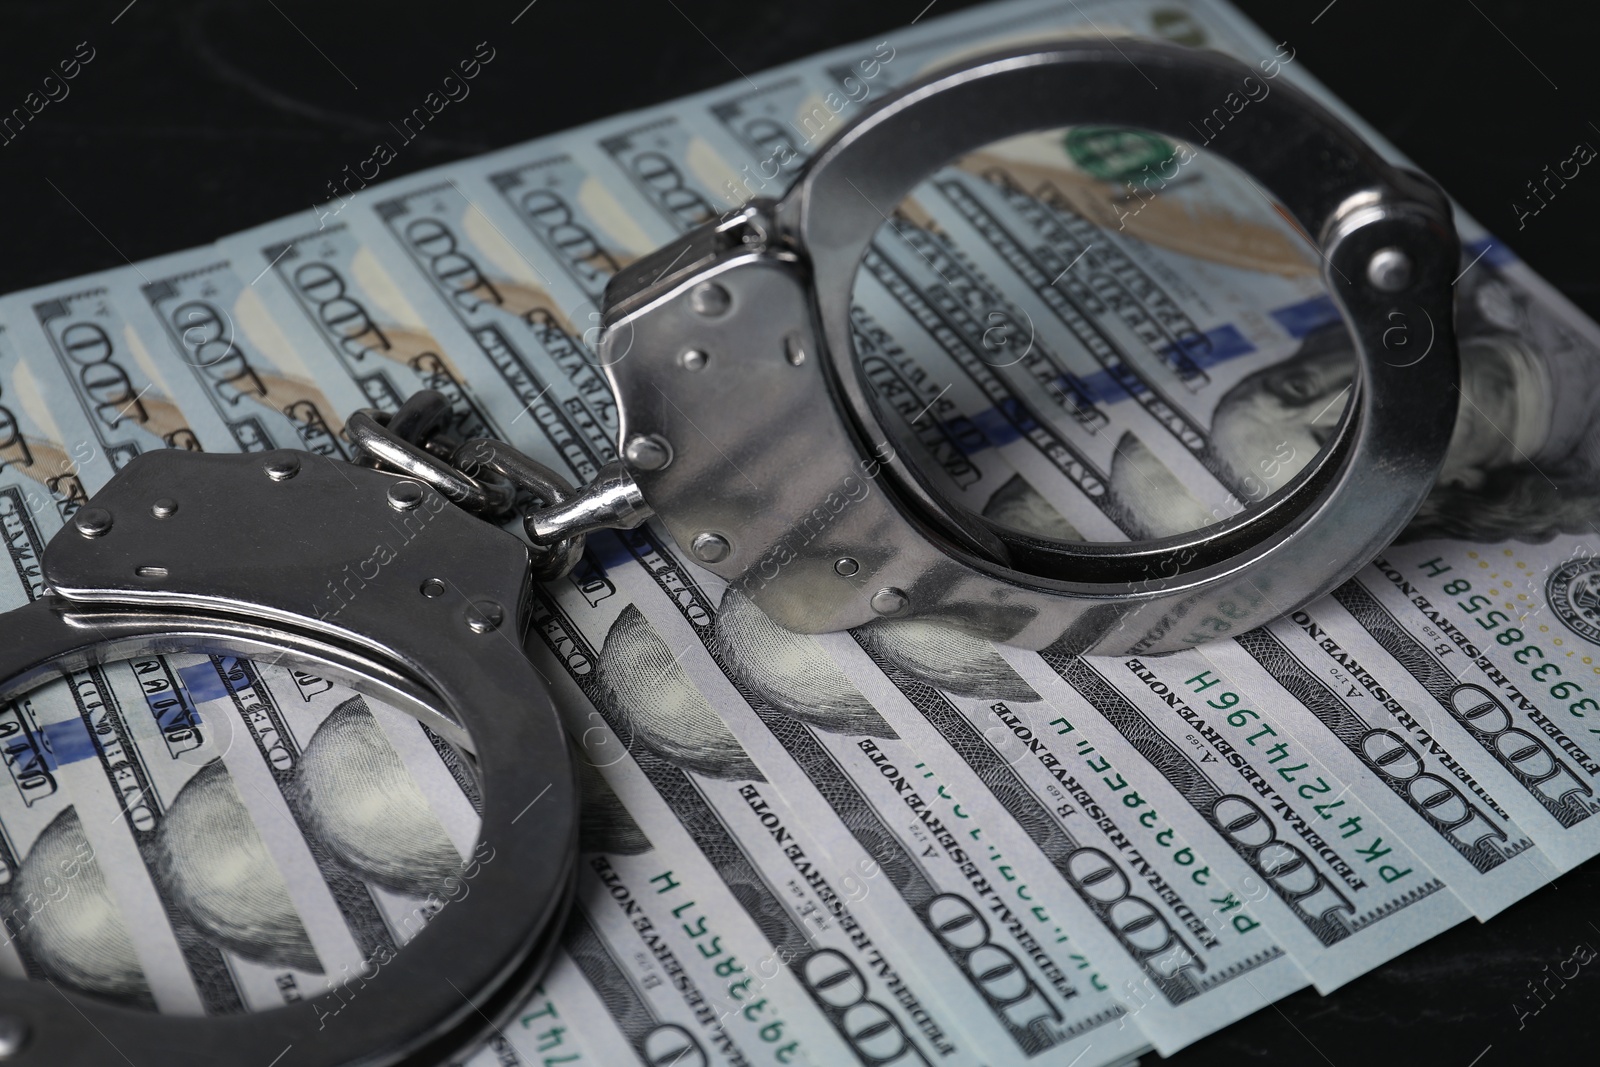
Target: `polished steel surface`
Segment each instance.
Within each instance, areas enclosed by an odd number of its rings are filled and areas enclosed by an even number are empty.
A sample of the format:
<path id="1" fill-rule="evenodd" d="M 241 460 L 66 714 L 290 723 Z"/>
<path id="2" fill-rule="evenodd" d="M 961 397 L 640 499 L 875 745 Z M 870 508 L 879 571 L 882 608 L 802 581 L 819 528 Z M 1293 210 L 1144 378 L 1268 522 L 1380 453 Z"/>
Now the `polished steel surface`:
<path id="1" fill-rule="evenodd" d="M 631 529 L 652 515 L 626 465 L 616 460 L 604 466 L 591 483 L 576 490 L 563 476 L 502 441 L 483 438 L 458 441 L 439 431 L 448 410 L 448 399 L 433 390 L 425 390 L 413 395 L 392 417 L 376 411 L 359 411 L 350 421 L 350 432 L 367 465 L 419 478 L 462 507 L 495 521 L 507 515 L 524 493 L 523 526 L 532 544 L 532 577 L 543 582 L 569 574 L 581 560 L 587 533 L 606 528 Z M 659 469 L 671 461 L 670 448 L 651 439 L 639 438 L 623 450 L 628 461 L 641 469 Z M 406 482 L 391 490 L 391 504 L 402 511 L 416 505 L 397 502 L 392 494 L 416 483 Z"/>
<path id="2" fill-rule="evenodd" d="M 1445 198 L 1428 179 L 1392 167 L 1331 113 L 1288 85 L 1238 117 L 1207 149 L 1240 166 L 1279 199 L 1317 243 L 1328 288 L 1356 342 L 1359 384 L 1332 443 L 1290 486 L 1241 516 L 1176 538 L 1120 544 L 1049 541 L 995 525 L 949 501 L 923 473 L 895 453 L 875 401 L 853 357 L 849 313 L 857 267 L 881 223 L 923 178 L 965 152 L 1013 135 L 1076 124 L 1126 125 L 1186 137 L 1184 102 L 1236 93 L 1253 69 L 1220 55 L 1151 42 L 1084 40 L 997 54 L 933 75 L 877 103 L 812 158 L 780 202 L 759 202 L 698 229 L 618 273 L 608 288 L 601 360 L 620 404 L 622 442 L 659 439 L 671 463 L 633 465 L 640 489 L 682 547 L 712 529 L 731 543 L 725 558 L 704 565 L 749 594 L 775 620 L 802 633 L 845 629 L 870 621 L 898 593 L 896 614 L 940 620 L 987 637 L 1036 649 L 1063 642 L 1077 650 L 1111 654 L 1169 651 L 1261 624 L 1340 584 L 1393 539 L 1431 488 L 1445 457 L 1458 401 L 1450 284 L 1460 251 Z M 1381 338 L 1392 310 L 1426 313 L 1436 334 L 1429 357 L 1401 366 L 1386 360 Z M 690 348 L 705 355 L 694 370 L 680 356 Z M 845 556 L 858 563 L 848 576 L 834 564 Z"/>
<path id="3" fill-rule="evenodd" d="M 457 469 L 471 473 L 489 471 L 513 487 L 531 496 L 536 505 L 524 511 L 523 528 L 533 542 L 531 549 L 532 576 L 539 581 L 553 580 L 571 572 L 581 559 L 585 546 L 584 529 L 566 528 L 547 531 L 548 536 L 540 536 L 537 530 L 537 519 L 551 510 L 566 507 L 577 497 L 587 498 L 600 490 L 595 485 L 585 486 L 581 494 L 564 478 L 548 467 L 533 460 L 506 443 L 488 439 L 474 439 L 462 443 L 449 451 L 450 461 Z"/>
<path id="4" fill-rule="evenodd" d="M 513 493 L 509 486 L 474 478 L 451 463 L 434 455 L 396 430 L 389 429 L 389 414 L 376 410 L 366 409 L 352 413 L 346 424 L 348 437 L 377 466 L 409 475 L 431 486 L 457 505 L 473 513 L 492 517 L 505 514 L 511 508 Z"/>
<path id="5" fill-rule="evenodd" d="M 46 549 L 43 572 L 54 594 L 0 618 L 0 697 L 8 699 L 76 668 L 142 653 L 190 651 L 281 658 L 362 690 L 418 717 L 474 755 L 484 803 L 480 840 L 460 876 L 463 888 L 402 951 L 344 989 L 266 1012 L 223 1017 L 165 1016 L 123 1008 L 41 982 L 0 981 L 0 1006 L 29 1036 L 7 1062 L 30 1067 L 88 1067 L 123 1061 L 193 1067 L 239 1062 L 244 1050 L 257 1050 L 264 1063 L 291 1045 L 295 1065 L 437 1064 L 486 1034 L 522 1002 L 543 967 L 570 899 L 576 843 L 576 793 L 565 740 L 550 698 L 521 649 L 520 622 L 528 593 L 526 545 L 423 488 L 417 506 L 398 514 L 389 503 L 396 476 L 309 454 L 211 455 L 172 450 L 140 456 L 91 501 L 113 518 L 109 529 L 91 541 L 69 526 Z M 293 477 L 277 480 L 267 471 L 293 456 L 302 462 Z M 162 518 L 153 504 L 164 499 L 179 505 Z M 538 818 L 520 818 L 536 803 Z"/>
<path id="6" fill-rule="evenodd" d="M 614 460 L 600 468 L 594 480 L 565 499 L 553 501 L 551 505 L 530 511 L 525 517 L 525 529 L 535 544 L 552 542 L 561 538 L 572 537 L 607 528 L 632 529 L 647 520 L 653 512 L 645 501 L 631 473 L 623 463 Z"/>

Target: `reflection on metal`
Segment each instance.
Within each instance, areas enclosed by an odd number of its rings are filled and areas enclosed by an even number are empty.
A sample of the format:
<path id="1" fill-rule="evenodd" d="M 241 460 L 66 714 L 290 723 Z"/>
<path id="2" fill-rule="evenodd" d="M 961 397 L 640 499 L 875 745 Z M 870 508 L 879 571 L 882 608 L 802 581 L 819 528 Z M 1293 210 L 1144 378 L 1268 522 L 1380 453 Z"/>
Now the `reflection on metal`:
<path id="1" fill-rule="evenodd" d="M 404 1062 L 424 1049 L 458 1049 L 482 1039 L 524 1000 L 542 972 L 570 901 L 576 858 L 576 792 L 566 744 L 549 695 L 521 649 L 530 563 L 528 547 L 416 481 L 322 457 L 292 453 L 217 455 L 168 450 L 139 456 L 91 500 L 93 539 L 69 526 L 47 547 L 42 564 L 52 594 L 0 618 L 0 699 L 12 700 L 67 673 L 137 655 L 190 652 L 274 659 L 351 687 L 413 715 L 474 759 L 485 802 L 479 843 L 459 894 L 397 956 L 370 962 L 362 996 L 330 992 L 266 1012 L 226 1017 L 176 1016 L 137 1012 L 43 982 L 0 980 L 0 1057 L 27 1067 L 85 1067 L 106 1063 L 107 1039 L 130 1061 L 197 1067 L 236 1060 L 240 1049 L 294 1046 L 298 1063 L 322 1067 L 355 1062 Z M 462 1012 L 458 989 L 471 990 L 479 1012 Z M 540 818 L 517 820 L 533 797 L 539 797 Z"/>
<path id="2" fill-rule="evenodd" d="M 1029 535 L 965 509 L 891 445 L 890 420 L 854 357 L 850 310 L 857 269 L 883 220 L 927 176 L 950 160 L 996 140 L 1059 126 L 1127 126 L 1185 136 L 1184 101 L 1225 97 L 1252 69 L 1223 56 L 1149 42 L 1084 40 L 999 54 L 938 74 L 881 101 L 809 160 L 788 192 L 702 226 L 615 274 L 606 294 L 601 360 L 619 403 L 622 440 L 641 494 L 680 545 L 692 546 L 704 530 L 723 531 L 732 549 L 718 561 L 694 554 L 784 626 L 806 633 L 853 628 L 886 613 L 938 620 L 994 640 L 1042 649 L 1071 634 L 1083 651 L 1111 654 L 1167 651 L 1259 625 L 1337 586 L 1388 544 L 1416 511 L 1442 466 L 1456 414 L 1458 365 L 1449 309 L 1458 245 L 1446 199 L 1429 180 L 1389 165 L 1335 116 L 1288 85 L 1239 114 L 1209 149 L 1250 173 L 1317 242 L 1324 279 L 1355 341 L 1360 373 L 1351 400 L 1319 456 L 1276 494 L 1218 525 L 1156 541 L 1089 543 Z M 1397 361 L 1385 347 L 1391 312 L 1403 304 L 1435 327 L 1427 360 Z M 708 371 L 684 375 L 680 353 L 704 352 Z"/>

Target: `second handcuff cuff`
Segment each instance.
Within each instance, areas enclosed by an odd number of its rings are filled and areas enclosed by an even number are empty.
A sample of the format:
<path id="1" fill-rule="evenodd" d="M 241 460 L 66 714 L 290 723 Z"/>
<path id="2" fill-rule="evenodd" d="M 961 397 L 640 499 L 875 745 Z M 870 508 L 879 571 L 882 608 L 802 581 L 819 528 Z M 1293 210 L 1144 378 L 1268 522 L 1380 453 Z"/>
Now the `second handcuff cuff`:
<path id="1" fill-rule="evenodd" d="M 1222 612 L 1237 630 L 1263 623 L 1342 583 L 1391 541 L 1415 512 L 1443 465 L 1458 401 L 1449 281 L 1460 254 L 1447 199 L 1427 178 L 1392 167 L 1336 116 L 1289 86 L 1254 101 L 1210 147 L 1275 195 L 1324 258 L 1323 279 L 1355 342 L 1358 382 L 1330 444 L 1295 479 L 1256 509 L 1187 535 L 1128 544 L 1056 542 L 1002 526 L 963 508 L 893 447 L 885 414 L 853 357 L 850 310 L 856 271 L 880 223 L 930 173 L 966 152 L 1013 135 L 1085 123 L 1140 128 L 1184 138 L 1187 115 L 1174 105 L 1240 93 L 1251 69 L 1217 54 L 1134 40 L 1029 46 L 938 72 L 874 104 L 813 157 L 781 199 L 754 201 L 621 270 L 607 286 L 599 357 L 620 409 L 619 458 L 580 488 L 500 442 L 451 440 L 444 398 L 422 393 L 394 413 L 358 412 L 347 426 L 364 466 L 287 452 L 222 456 L 169 452 L 140 456 L 92 499 L 45 551 L 46 598 L 0 618 L 0 697 L 11 701 L 63 673 L 139 653 L 202 652 L 287 659 L 410 712 L 472 757 L 484 801 L 480 846 L 460 879 L 468 891 L 362 983 L 259 1014 L 193 1019 L 137 1012 L 39 982 L 0 981 L 0 1012 L 14 1023 L 8 1065 L 99 1065 L 106 1037 L 135 1062 L 195 1065 L 232 1061 L 236 1049 L 281 1049 L 292 1067 L 435 1063 L 483 1036 L 522 1001 L 546 961 L 571 895 L 577 828 L 574 773 L 549 691 L 520 649 L 533 579 L 553 579 L 576 565 L 587 533 L 657 517 L 686 552 L 795 632 L 841 631 L 883 617 L 942 621 L 999 642 L 1100 653 L 1161 652 L 1186 645 L 1176 621 Z M 374 537 L 401 523 L 409 546 L 330 610 L 324 578 L 355 560 L 372 560 Z M 1431 318 L 1436 336 L 1426 359 L 1390 361 L 1381 336 L 1401 304 Z M 531 499 L 523 524 L 532 547 L 488 522 Z"/>

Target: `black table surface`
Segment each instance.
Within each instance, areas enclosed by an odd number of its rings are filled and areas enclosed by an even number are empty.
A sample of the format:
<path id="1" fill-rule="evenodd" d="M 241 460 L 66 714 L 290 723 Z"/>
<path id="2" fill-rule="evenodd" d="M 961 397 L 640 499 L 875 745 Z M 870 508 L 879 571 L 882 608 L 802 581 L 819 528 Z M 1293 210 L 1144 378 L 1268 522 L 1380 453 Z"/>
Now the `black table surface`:
<path id="1" fill-rule="evenodd" d="M 32 0 L 0 3 L 0 114 L 8 113 L 86 42 L 94 57 L 56 100 L 0 149 L 0 293 L 200 244 L 326 200 L 328 183 L 391 135 L 390 126 L 482 41 L 496 51 L 468 98 L 451 107 L 384 170 L 389 178 L 665 100 L 910 22 L 970 6 L 960 0 L 822 0 L 790 5 L 740 0 L 633 0 L 629 3 L 505 0 L 450 4 L 327 0 Z M 1591 316 L 1600 317 L 1600 272 L 1593 257 L 1600 228 L 1600 170 L 1584 170 L 1537 215 L 1520 221 L 1514 206 L 1544 167 L 1568 158 L 1579 141 L 1600 147 L 1600 16 L 1589 3 L 1498 0 L 1235 0 L 1269 35 L 1296 48 L 1297 60 L 1444 185 L 1470 212 Z M 1494 1065 L 1593 1053 L 1600 982 L 1600 863 L 1591 861 L 1482 925 L 1471 920 L 1326 997 L 1305 990 L 1173 1056 L 1174 1064 L 1286 1063 Z"/>

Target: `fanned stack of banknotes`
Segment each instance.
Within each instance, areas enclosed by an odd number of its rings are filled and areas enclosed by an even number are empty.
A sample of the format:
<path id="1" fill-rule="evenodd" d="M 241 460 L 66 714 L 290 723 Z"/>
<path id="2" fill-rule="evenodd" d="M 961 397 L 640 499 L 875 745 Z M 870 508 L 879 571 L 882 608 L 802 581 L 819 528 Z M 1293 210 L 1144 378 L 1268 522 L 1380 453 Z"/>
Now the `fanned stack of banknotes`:
<path id="1" fill-rule="evenodd" d="M 1309 984 L 1326 993 L 1461 921 L 1487 919 L 1600 849 L 1600 330 L 1470 219 L 1459 215 L 1462 412 L 1444 479 L 1399 544 L 1328 597 L 1265 628 L 1239 633 L 1225 614 L 1190 619 L 1192 652 L 1108 660 L 996 646 L 929 623 L 882 620 L 855 632 L 803 638 L 783 631 L 653 528 L 596 536 L 574 576 L 538 589 L 527 650 L 554 688 L 580 772 L 584 799 L 578 898 L 553 966 L 535 996 L 469 1064 L 1025 1064 L 1092 1067 L 1175 1050 Z M 454 403 L 457 434 L 501 437 L 582 483 L 614 455 L 617 413 L 591 352 L 607 277 L 637 257 L 753 195 L 777 195 L 800 163 L 869 100 L 964 55 L 1047 37 L 1147 35 L 1232 53 L 1261 72 L 1247 98 L 1193 102 L 1195 139 L 1185 145 L 1144 131 L 1078 128 L 1001 142 L 935 175 L 889 217 L 857 280 L 856 345 L 864 370 L 924 463 L 970 508 L 1020 528 L 1095 541 L 1162 536 L 1232 514 L 1281 485 L 1316 453 L 1348 401 L 1355 364 L 1311 246 L 1250 181 L 1203 149 L 1232 116 L 1287 82 L 1311 92 L 1399 159 L 1294 60 L 1220 0 L 1019 0 L 967 10 L 652 109 L 378 185 L 345 179 L 329 204 L 201 247 L 0 300 L 0 525 L 9 554 L 0 609 L 41 596 L 41 547 L 116 470 L 147 449 L 257 450 L 292 447 L 348 458 L 343 417 L 435 388 Z M 85 670 L 0 709 L 0 969 L 167 1014 L 259 1012 L 348 982 L 425 926 L 476 843 L 478 794 L 469 763 L 417 721 L 310 674 L 228 658 L 173 655 Z M 1419 320 L 1391 340 L 1426 358 L 1429 328 Z M 360 582 L 330 574 L 329 597 L 359 596 Z"/>

